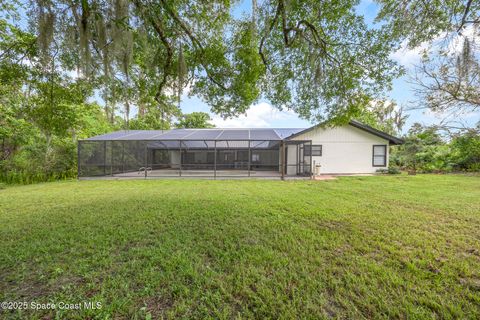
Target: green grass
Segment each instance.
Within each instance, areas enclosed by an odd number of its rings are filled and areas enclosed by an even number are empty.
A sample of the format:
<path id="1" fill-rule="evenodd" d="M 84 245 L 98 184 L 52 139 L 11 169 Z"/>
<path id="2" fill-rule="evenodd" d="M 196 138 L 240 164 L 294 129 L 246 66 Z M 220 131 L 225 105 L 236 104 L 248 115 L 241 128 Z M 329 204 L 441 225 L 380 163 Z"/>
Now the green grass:
<path id="1" fill-rule="evenodd" d="M 102 302 L 101 310 L 46 310 L 0 311 L 0 318 L 145 318 L 409 318 L 480 318 L 480 176 L 410 176 L 347 177 L 332 181 L 226 181 L 180 180 L 71 181 L 4 188 L 0 193 L 0 301 L 53 302 L 77 303 L 87 301 Z"/>

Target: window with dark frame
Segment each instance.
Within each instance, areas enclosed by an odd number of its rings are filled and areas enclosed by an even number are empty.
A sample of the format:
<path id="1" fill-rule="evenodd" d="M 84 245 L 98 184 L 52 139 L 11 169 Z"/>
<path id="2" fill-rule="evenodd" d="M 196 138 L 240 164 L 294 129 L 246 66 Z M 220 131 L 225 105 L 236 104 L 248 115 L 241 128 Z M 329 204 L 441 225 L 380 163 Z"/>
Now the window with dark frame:
<path id="1" fill-rule="evenodd" d="M 372 163 L 373 167 L 385 167 L 386 165 L 387 150 L 387 146 L 385 145 L 374 145 L 373 148 Z"/>
<path id="2" fill-rule="evenodd" d="M 305 145 L 304 148 L 304 156 L 322 156 L 322 145 Z"/>

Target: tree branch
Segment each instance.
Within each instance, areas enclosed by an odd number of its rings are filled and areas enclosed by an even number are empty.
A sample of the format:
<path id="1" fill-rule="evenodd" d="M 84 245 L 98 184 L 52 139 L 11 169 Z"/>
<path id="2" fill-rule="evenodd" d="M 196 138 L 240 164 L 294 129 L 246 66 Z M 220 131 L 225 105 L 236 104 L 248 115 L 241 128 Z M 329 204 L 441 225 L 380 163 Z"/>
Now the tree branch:
<path id="1" fill-rule="evenodd" d="M 167 13 L 171 16 L 174 20 L 187 35 L 191 41 L 193 45 L 200 49 L 201 53 L 201 58 L 202 58 L 200 62 L 203 67 L 204 68 L 208 78 L 214 83 L 218 86 L 224 90 L 228 90 L 223 84 L 219 82 L 213 77 L 209 68 L 204 62 L 205 51 L 203 46 L 201 43 L 193 33 L 193 32 L 189 27 L 174 11 L 167 3 L 165 0 L 160 0 Z"/>
<path id="2" fill-rule="evenodd" d="M 166 50 L 166 58 L 164 64 L 163 76 L 162 79 L 158 85 L 156 94 L 155 99 L 158 103 L 162 103 L 160 97 L 167 82 L 171 67 L 172 67 L 173 49 L 165 33 L 163 24 L 161 18 L 155 19 L 149 14 L 145 13 L 144 9 L 141 4 L 139 0 L 133 0 L 135 5 L 140 12 L 151 24 L 160 38 L 161 41 Z"/>
<path id="3" fill-rule="evenodd" d="M 473 0 L 468 0 L 460 25 L 457 30 L 457 32 L 460 32 L 463 28 L 466 23 L 466 19 L 469 13 L 472 1 Z"/>
<path id="4" fill-rule="evenodd" d="M 267 38 L 271 32 L 273 28 L 277 22 L 282 9 L 281 6 L 280 1 L 277 7 L 276 12 L 274 17 L 272 21 L 261 39 L 258 52 L 261 57 L 262 61 L 266 68 L 267 66 L 268 68 L 268 63 L 265 56 L 263 52 L 263 47 Z"/>

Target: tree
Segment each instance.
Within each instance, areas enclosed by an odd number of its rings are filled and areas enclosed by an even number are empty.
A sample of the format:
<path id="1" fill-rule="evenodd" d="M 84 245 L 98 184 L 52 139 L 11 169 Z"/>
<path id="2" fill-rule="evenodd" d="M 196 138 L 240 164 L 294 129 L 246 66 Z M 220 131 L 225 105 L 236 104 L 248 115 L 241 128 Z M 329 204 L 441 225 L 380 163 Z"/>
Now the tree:
<path id="1" fill-rule="evenodd" d="M 480 62 L 473 51 L 470 38 L 464 38 L 461 52 L 446 52 L 433 57 L 425 55 L 420 65 L 415 67 L 415 74 L 413 78 L 417 86 L 415 91 L 421 102 L 420 108 L 427 107 L 433 111 L 447 114 L 451 118 L 457 118 L 463 114 L 473 112 L 480 110 Z"/>
<path id="2" fill-rule="evenodd" d="M 193 112 L 189 114 L 184 114 L 180 117 L 178 122 L 175 126 L 178 128 L 212 128 L 215 126 L 208 122 L 212 120 L 208 113 L 202 112 Z"/>
<path id="3" fill-rule="evenodd" d="M 26 119 L 22 117 L 26 100 L 26 95 L 24 91 L 24 86 L 32 71 L 30 67 L 24 62 L 34 56 L 35 50 L 32 46 L 35 42 L 35 37 L 31 34 L 21 30 L 0 17 L 0 123 L 0 161 L 8 159 L 15 154 L 22 144 L 26 144 L 29 139 L 29 135 L 33 129 L 31 123 Z M 4 12 L 11 12 L 12 8 L 8 5 L 0 2 L 0 9 L 7 10 Z"/>
<path id="4" fill-rule="evenodd" d="M 471 0 L 455 1 L 413 0 L 378 0 L 381 7 L 377 20 L 386 21 L 392 37 L 411 48 L 415 48 L 421 45 L 426 45 L 420 65 L 416 66 L 413 81 L 417 85 L 416 94 L 420 98 L 414 109 L 428 108 L 435 112 L 443 113 L 447 117 L 443 120 L 445 129 L 465 129 L 458 126 L 448 124 L 453 119 L 457 119 L 461 114 L 480 110 L 480 53 L 478 45 L 480 33 L 480 2 Z"/>
<path id="5" fill-rule="evenodd" d="M 476 128 L 463 132 L 457 132 L 450 141 L 445 141 L 441 135 L 439 126 L 425 126 L 415 123 L 404 138 L 405 143 L 392 150 L 390 158 L 391 164 L 411 171 L 432 172 L 473 171 L 480 171 L 480 122 Z"/>
<path id="6" fill-rule="evenodd" d="M 38 42 L 43 61 L 48 61 L 52 51 L 57 52 L 64 69 L 80 71 L 80 76 L 99 79 L 110 114 L 114 114 L 114 106 L 122 101 L 127 123 L 132 106 L 138 107 L 140 117 L 153 108 L 144 108 L 145 103 L 154 104 L 161 114 L 171 115 L 171 103 L 182 95 L 184 88 L 189 87 L 189 93 L 200 97 L 211 106 L 213 111 L 225 117 L 239 115 L 260 98 L 266 98 L 279 108 L 293 109 L 303 118 L 320 120 L 331 119 L 345 119 L 387 88 L 400 71 L 389 57 L 393 43 L 386 34 L 384 28 L 369 28 L 361 15 L 356 13 L 357 0 L 340 1 L 270 0 L 257 5 L 253 0 L 252 16 L 238 18 L 231 15 L 233 3 L 219 0 L 211 1 L 168 0 L 150 1 L 138 0 L 90 1 L 43 1 L 37 0 L 30 13 L 32 25 L 38 25 Z M 115 83 L 119 84 L 116 89 L 111 85 Z"/>
<path id="7" fill-rule="evenodd" d="M 414 48 L 425 42 L 430 42 L 442 34 L 447 40 L 451 35 L 462 34 L 470 26 L 477 26 L 480 22 L 480 2 L 472 0 L 448 1 L 424 0 L 377 0 L 381 7 L 376 21 L 385 21 L 388 25 L 392 37 L 405 41 L 410 48 Z"/>
<path id="8" fill-rule="evenodd" d="M 377 100 L 370 103 L 364 110 L 360 111 L 358 115 L 355 116 L 355 119 L 387 133 L 394 135 L 400 135 L 408 117 L 404 112 L 403 108 L 398 106 L 394 101 Z"/>
<path id="9" fill-rule="evenodd" d="M 415 172 L 418 170 L 430 172 L 428 171 L 440 170 L 445 167 L 446 156 L 443 153 L 441 148 L 445 145 L 436 127 L 425 127 L 418 123 L 415 123 L 410 129 L 407 135 L 404 139 L 404 144 L 398 147 L 391 155 L 391 162 L 398 166 Z M 441 157 L 437 157 L 440 153 Z"/>
<path id="10" fill-rule="evenodd" d="M 228 58 L 230 53 L 223 38 L 226 25 L 230 20 L 230 3 L 222 1 L 203 2 L 181 1 L 159 1 L 153 2 L 138 0 L 133 1 L 119 0 L 108 2 L 94 0 L 90 1 L 77 1 L 36 1 L 30 14 L 33 23 L 38 26 L 39 46 L 44 57 L 49 57 L 52 50 L 59 50 L 59 56 L 65 68 L 80 70 L 81 77 L 100 78 L 106 102 L 111 104 L 110 113 L 113 119 L 114 106 L 121 102 L 127 123 L 133 105 L 138 106 L 140 117 L 144 116 L 149 110 L 166 118 L 178 111 L 170 107 L 173 99 L 195 78 L 196 87 L 204 91 L 213 91 L 212 86 L 218 87 L 225 98 L 241 105 L 250 105 L 253 95 L 238 96 L 234 90 L 228 90 L 225 86 L 237 77 Z M 153 102 L 159 112 L 154 112 L 151 106 Z"/>
<path id="11" fill-rule="evenodd" d="M 67 74 L 58 64 L 52 63 L 44 64 L 40 62 L 38 42 L 35 35 L 10 22 L 12 16 L 16 16 L 15 5 L 6 5 L 0 1 L 0 8 L 4 10 L 0 16 L 0 180 L 9 182 L 24 183 L 48 180 L 54 178 L 75 177 L 76 165 L 76 139 L 103 133 L 112 130 L 108 123 L 99 105 L 86 101 L 92 94 L 94 84 Z"/>
<path id="12" fill-rule="evenodd" d="M 259 52 L 266 69 L 264 88 L 265 95 L 274 105 L 295 110 L 303 118 L 319 120 L 332 119 L 341 121 L 349 118 L 360 109 L 367 105 L 371 97 L 377 97 L 384 89 L 389 87 L 392 78 L 399 75 L 400 71 L 388 57 L 392 43 L 386 35 L 384 28 L 370 29 L 355 11 L 356 1 L 278 1 L 265 1 L 259 9 L 259 23 L 260 37 Z"/>
<path id="13" fill-rule="evenodd" d="M 476 171 L 480 171 L 480 122 L 477 125 L 477 130 L 470 130 L 463 134 L 458 135 L 453 138 L 451 143 L 452 149 L 451 156 L 454 167 L 458 170 Z"/>

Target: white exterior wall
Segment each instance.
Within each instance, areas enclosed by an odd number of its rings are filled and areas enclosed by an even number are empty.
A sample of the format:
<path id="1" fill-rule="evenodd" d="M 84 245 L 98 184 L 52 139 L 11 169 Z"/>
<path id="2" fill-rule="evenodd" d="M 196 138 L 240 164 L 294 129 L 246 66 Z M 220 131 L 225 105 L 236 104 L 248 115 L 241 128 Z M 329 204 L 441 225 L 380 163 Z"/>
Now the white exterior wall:
<path id="1" fill-rule="evenodd" d="M 312 140 L 312 145 L 322 145 L 322 156 L 316 156 L 312 157 L 312 163 L 321 165 L 320 173 L 325 174 L 343 174 L 366 173 L 374 173 L 379 169 L 384 169 L 388 167 L 389 155 L 389 141 L 360 129 L 354 127 L 350 125 L 331 128 L 315 128 L 305 133 L 291 139 L 292 140 Z M 374 167 L 372 161 L 374 145 L 386 145 L 386 167 Z M 295 146 L 289 145 L 287 163 L 294 164 L 296 160 L 296 155 Z M 295 174 L 295 167 L 291 166 L 287 166 L 287 174 Z"/>

